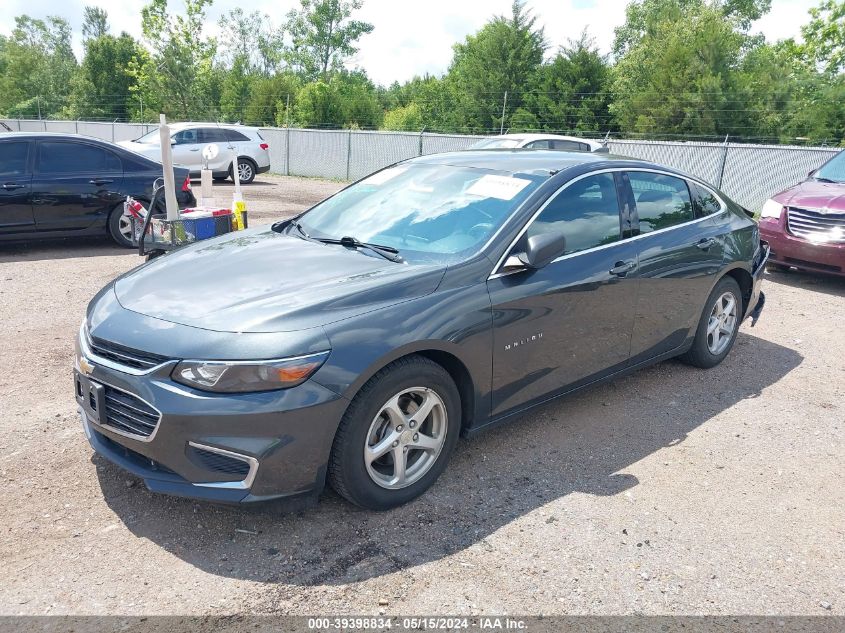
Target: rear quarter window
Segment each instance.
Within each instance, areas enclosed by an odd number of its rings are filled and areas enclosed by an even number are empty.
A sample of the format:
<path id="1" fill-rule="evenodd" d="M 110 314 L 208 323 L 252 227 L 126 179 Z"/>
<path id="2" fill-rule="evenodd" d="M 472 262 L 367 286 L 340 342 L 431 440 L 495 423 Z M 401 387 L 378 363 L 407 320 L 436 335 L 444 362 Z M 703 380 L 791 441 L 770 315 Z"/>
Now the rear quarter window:
<path id="1" fill-rule="evenodd" d="M 713 193 L 707 189 L 694 183 L 689 183 L 694 197 L 695 213 L 696 217 L 705 217 L 722 211 L 722 205 Z"/>
<path id="2" fill-rule="evenodd" d="M 240 132 L 230 129 L 226 129 L 226 136 L 230 142 L 243 142 L 251 140 L 245 135 Z"/>

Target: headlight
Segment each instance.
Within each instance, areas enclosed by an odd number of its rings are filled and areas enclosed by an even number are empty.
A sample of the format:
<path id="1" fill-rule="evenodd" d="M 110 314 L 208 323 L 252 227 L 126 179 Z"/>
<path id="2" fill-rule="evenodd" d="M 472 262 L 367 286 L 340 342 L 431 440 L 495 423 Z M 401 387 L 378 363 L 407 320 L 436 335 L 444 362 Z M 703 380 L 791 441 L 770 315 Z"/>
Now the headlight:
<path id="1" fill-rule="evenodd" d="M 188 360 L 179 362 L 172 372 L 172 377 L 176 382 L 205 391 L 232 393 L 269 391 L 294 387 L 306 381 L 327 359 L 329 351 L 304 356 L 275 360 L 239 361 L 222 361 Z"/>
<path id="2" fill-rule="evenodd" d="M 764 204 L 761 211 L 761 218 L 772 218 L 779 219 L 782 213 L 783 205 L 769 198 Z"/>

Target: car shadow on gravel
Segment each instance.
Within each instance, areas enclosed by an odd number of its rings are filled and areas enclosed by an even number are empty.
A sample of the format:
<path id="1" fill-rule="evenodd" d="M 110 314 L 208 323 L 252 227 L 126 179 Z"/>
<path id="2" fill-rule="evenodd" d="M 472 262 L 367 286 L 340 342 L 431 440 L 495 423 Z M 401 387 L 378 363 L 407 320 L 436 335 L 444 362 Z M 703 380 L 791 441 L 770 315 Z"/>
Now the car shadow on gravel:
<path id="1" fill-rule="evenodd" d="M 723 364 L 707 373 L 671 360 L 616 381 L 548 404 L 513 422 L 461 442 L 449 467 L 431 491 L 404 507 L 381 513 L 360 510 L 327 490 L 318 506 L 295 514 L 285 514 L 274 504 L 251 508 L 218 506 L 149 493 L 140 482 L 101 458 L 92 457 L 106 502 L 135 535 L 153 542 L 188 563 L 210 574 L 276 585 L 275 591 L 283 598 L 286 586 L 352 583 L 434 561 L 476 545 L 493 552 L 487 537 L 512 521 L 568 494 L 581 493 L 602 497 L 620 494 L 638 485 L 658 485 L 624 473 L 633 464 L 665 448 L 684 442 L 689 433 L 739 402 L 756 397 L 799 365 L 803 359 L 798 352 L 742 332 L 733 352 Z M 566 516 L 546 518 L 566 529 Z"/>
<path id="2" fill-rule="evenodd" d="M 143 261 L 137 254 L 137 250 L 119 246 L 107 236 L 88 236 L 76 238 L 61 238 L 4 243 L 0 241 L 0 263 L 20 261 L 36 261 L 58 259 L 73 259 L 84 257 L 131 255 L 137 256 L 139 265 Z"/>
<path id="3" fill-rule="evenodd" d="M 787 271 L 771 270 L 767 271 L 765 281 L 831 295 L 839 297 L 845 297 L 845 277 L 841 277 L 827 274 L 807 272 L 791 269 Z"/>

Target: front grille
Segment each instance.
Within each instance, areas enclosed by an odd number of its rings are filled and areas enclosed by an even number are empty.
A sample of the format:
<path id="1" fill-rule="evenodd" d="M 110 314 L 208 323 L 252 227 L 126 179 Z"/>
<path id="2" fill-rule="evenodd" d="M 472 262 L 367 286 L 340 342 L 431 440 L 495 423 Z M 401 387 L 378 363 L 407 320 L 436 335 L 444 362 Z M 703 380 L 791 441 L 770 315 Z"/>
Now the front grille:
<path id="1" fill-rule="evenodd" d="M 845 213 L 824 213 L 812 210 L 791 207 L 787 208 L 787 226 L 790 233 L 796 236 L 816 242 L 837 243 L 845 243 Z"/>
<path id="2" fill-rule="evenodd" d="M 242 478 L 247 476 L 250 470 L 250 463 L 237 458 L 203 449 L 196 446 L 189 446 L 188 451 L 189 457 L 198 465 L 212 471 L 228 474 L 238 475 Z"/>
<path id="3" fill-rule="evenodd" d="M 169 360 L 168 358 L 158 355 L 129 348 L 95 337 L 89 337 L 88 343 L 92 353 L 100 357 L 125 366 L 135 369 L 144 370 L 149 369 Z"/>
<path id="4" fill-rule="evenodd" d="M 101 424 L 122 432 L 143 437 L 149 437 L 155 429 L 160 419 L 160 414 L 148 404 L 136 396 L 104 384 L 105 394 L 105 417 L 101 416 Z"/>

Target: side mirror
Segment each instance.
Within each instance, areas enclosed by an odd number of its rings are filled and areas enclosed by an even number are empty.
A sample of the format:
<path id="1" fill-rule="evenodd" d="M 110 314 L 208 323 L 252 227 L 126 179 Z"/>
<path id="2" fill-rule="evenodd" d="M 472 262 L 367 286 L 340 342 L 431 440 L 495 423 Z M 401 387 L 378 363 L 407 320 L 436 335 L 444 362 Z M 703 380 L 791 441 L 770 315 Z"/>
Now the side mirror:
<path id="1" fill-rule="evenodd" d="M 175 140 L 171 139 L 170 144 L 172 146 L 174 146 L 178 143 Z"/>
<path id="2" fill-rule="evenodd" d="M 503 268 L 509 270 L 520 268 L 541 269 L 565 252 L 566 241 L 564 235 L 552 233 L 531 236 L 527 241 L 525 251 L 511 256 L 506 259 Z"/>

